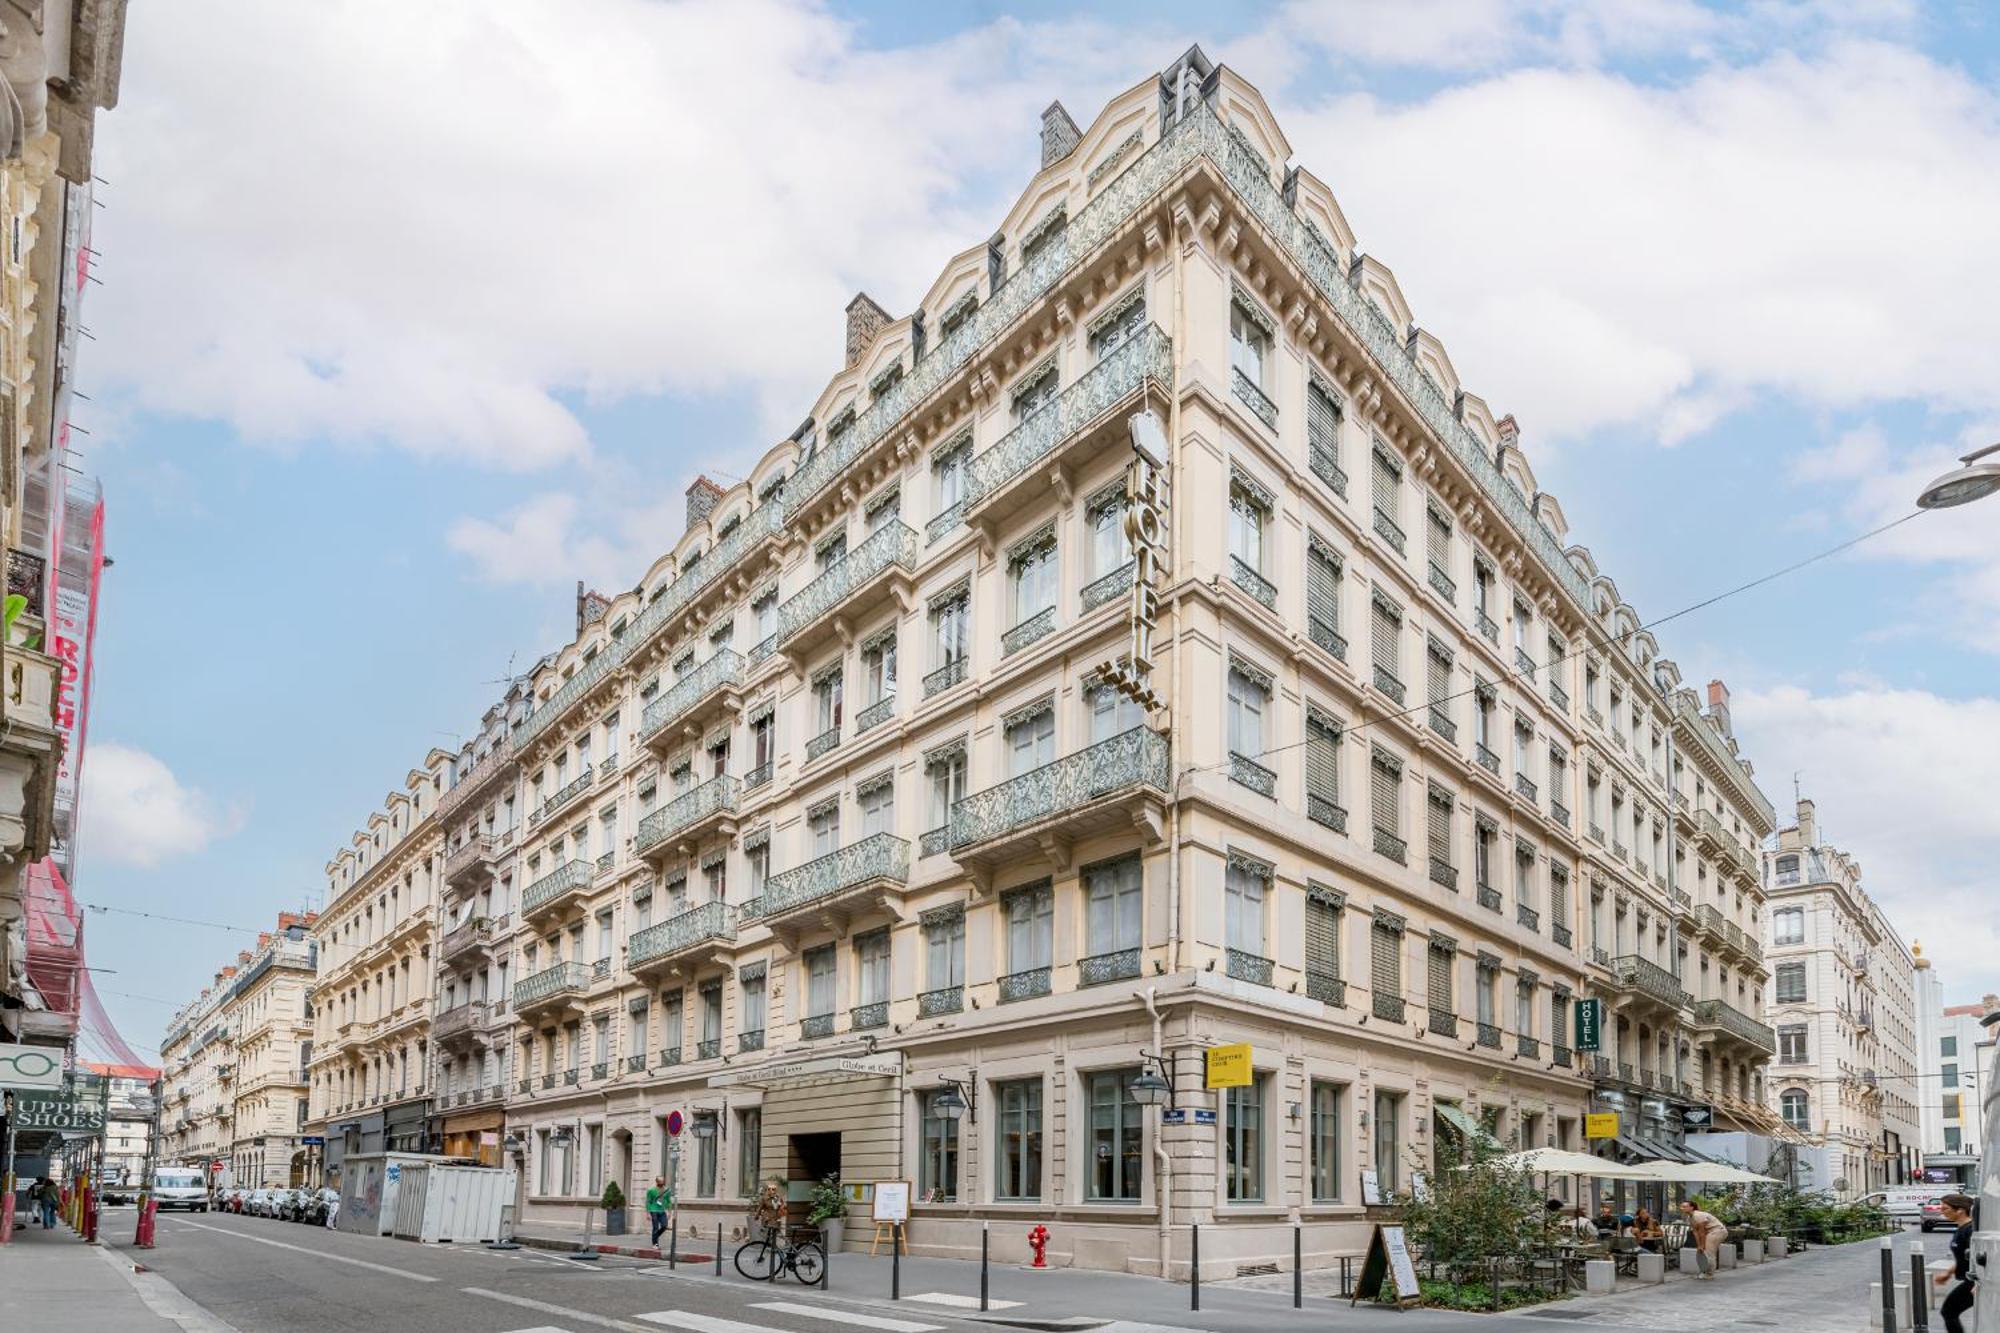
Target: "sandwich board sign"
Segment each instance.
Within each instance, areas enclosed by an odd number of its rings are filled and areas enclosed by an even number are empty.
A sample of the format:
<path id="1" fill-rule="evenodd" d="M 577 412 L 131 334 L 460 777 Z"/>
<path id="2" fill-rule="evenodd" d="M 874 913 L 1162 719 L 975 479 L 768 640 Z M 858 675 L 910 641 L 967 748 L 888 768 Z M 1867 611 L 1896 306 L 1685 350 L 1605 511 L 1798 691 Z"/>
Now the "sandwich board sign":
<path id="1" fill-rule="evenodd" d="M 1421 1291 L 1403 1225 L 1377 1223 L 1375 1227 L 1350 1304 L 1354 1306 L 1362 1299 L 1377 1300 L 1381 1294 L 1385 1278 L 1392 1280 L 1395 1288 L 1394 1304 L 1401 1308 L 1421 1303 Z"/>

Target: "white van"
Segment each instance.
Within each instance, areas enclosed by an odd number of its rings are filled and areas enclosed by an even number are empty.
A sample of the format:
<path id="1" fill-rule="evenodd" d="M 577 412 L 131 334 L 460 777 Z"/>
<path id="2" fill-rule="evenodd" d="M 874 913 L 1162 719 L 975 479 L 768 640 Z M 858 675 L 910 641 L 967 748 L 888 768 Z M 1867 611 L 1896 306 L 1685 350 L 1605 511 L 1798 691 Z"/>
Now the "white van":
<path id="1" fill-rule="evenodd" d="M 153 1176 L 153 1196 L 160 1211 L 183 1207 L 190 1211 L 208 1212 L 209 1198 L 202 1172 L 192 1168 L 170 1167 L 156 1167 Z"/>
<path id="2" fill-rule="evenodd" d="M 1934 1204 L 1945 1193 L 1949 1192 L 1949 1187 L 1932 1184 L 1928 1185 L 1894 1186 L 1862 1196 L 1860 1202 L 1877 1204 L 1893 1221 L 1924 1223 L 1924 1204 Z"/>

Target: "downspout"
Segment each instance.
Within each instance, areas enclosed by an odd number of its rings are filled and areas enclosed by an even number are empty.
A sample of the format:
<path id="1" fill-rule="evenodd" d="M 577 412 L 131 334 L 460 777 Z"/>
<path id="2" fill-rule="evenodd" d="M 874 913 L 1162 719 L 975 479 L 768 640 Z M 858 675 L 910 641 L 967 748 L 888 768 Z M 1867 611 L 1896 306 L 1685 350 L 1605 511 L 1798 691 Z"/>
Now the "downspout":
<path id="1" fill-rule="evenodd" d="M 1165 1145 L 1163 1131 L 1154 1134 L 1155 1170 L 1155 1187 L 1157 1197 L 1159 1274 L 1160 1280 L 1167 1280 L 1170 1251 L 1171 1158 Z M 1163 1021 L 1156 1005 L 1157 986 L 1149 986 L 1139 994 L 1152 1020 L 1154 1053 L 1164 1057 Z"/>
<path id="2" fill-rule="evenodd" d="M 1173 568 L 1172 581 L 1178 585 L 1183 523 L 1178 483 L 1182 369 L 1186 351 L 1186 325 L 1182 223 L 1177 211 L 1172 220 L 1174 291 L 1172 347 L 1173 382 L 1170 386 L 1168 429 L 1170 461 L 1171 548 L 1169 558 Z M 1181 735 L 1173 735 L 1170 746 L 1175 768 L 1169 806 L 1169 971 L 1178 975 L 1182 966 L 1182 909 L 1180 839 L 1180 785 L 1188 770 L 1180 761 L 1183 750 Z M 1172 693 L 1175 708 L 1181 704 L 1185 636 L 1181 634 L 1180 613 L 1176 604 Z M 1162 1221 L 1164 1243 L 1165 1214 L 1163 1210 Z M 1156 1014 L 1156 1042 L 1159 1034 Z"/>

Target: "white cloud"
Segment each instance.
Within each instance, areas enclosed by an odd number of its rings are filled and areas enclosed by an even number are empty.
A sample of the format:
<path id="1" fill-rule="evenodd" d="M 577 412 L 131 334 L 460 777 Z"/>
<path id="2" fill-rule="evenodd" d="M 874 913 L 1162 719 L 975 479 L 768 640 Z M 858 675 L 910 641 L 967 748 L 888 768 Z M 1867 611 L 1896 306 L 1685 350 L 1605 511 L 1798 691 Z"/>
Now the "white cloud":
<path id="1" fill-rule="evenodd" d="M 504 466 L 537 467 L 586 455 L 586 432 L 558 395 L 752 388 L 787 427 L 838 360 L 843 305 L 863 286 L 894 312 L 908 308 L 943 261 L 991 228 L 993 200 L 968 193 L 1018 189 L 1034 168 L 1040 108 L 1059 91 L 1087 117 L 1106 94 L 1141 75 L 1131 49 L 1087 21 L 1031 27 L 1006 20 L 919 48 L 864 49 L 852 27 L 805 1 L 445 0 L 414 6 L 363 0 L 276 6 L 256 0 L 192 0 L 132 14 L 122 104 L 100 129 L 100 171 L 111 182 L 96 238 L 108 286 L 93 296 L 94 370 L 149 409 L 222 419 L 250 438 L 289 441 L 325 436 Z"/>
<path id="2" fill-rule="evenodd" d="M 1992 796 L 2000 787 L 2000 698 L 1951 699 L 1927 692 L 1863 684 L 1827 695 L 1789 686 L 1734 692 L 1732 714 L 1770 794 L 1784 790 L 1780 822 L 1789 822 L 1790 775 L 1798 771 L 1803 793 L 1815 801 L 1824 839 L 1862 861 L 1865 886 L 1908 941 L 1918 939 L 1937 963 L 1950 995 L 1968 999 L 2000 988 L 2000 915 L 1994 911 L 1994 852 L 2000 845 L 2000 810 Z"/>
<path id="3" fill-rule="evenodd" d="M 587 504 L 573 493 L 553 492 L 534 497 L 497 521 L 474 517 L 460 518 L 446 534 L 449 547 L 470 561 L 477 575 L 488 582 L 557 587 L 582 579 L 590 587 L 614 594 L 632 586 L 679 534 L 684 526 L 684 498 L 678 495 L 648 503 L 628 495 Z"/>
<path id="4" fill-rule="evenodd" d="M 2000 96 L 1954 69 L 1901 46 L 1836 40 L 1810 56 L 1781 54 L 1744 64 L 1709 64 L 1674 84 L 1650 84 L 1587 68 L 1516 68 L 1398 105 L 1356 94 L 1280 110 L 1299 160 L 1329 179 L 1367 251 L 1394 267 L 1422 324 L 1443 339 L 1469 388 L 1520 417 L 1528 443 L 1639 421 L 1670 442 L 1765 394 L 1783 394 L 1814 408 L 1849 408 L 1913 398 L 1940 412 L 2000 410 L 1990 312 L 2000 301 L 2000 268 L 1984 262 L 1991 217 L 2000 216 Z"/>
<path id="5" fill-rule="evenodd" d="M 87 855 L 101 856 L 113 863 L 152 869 L 169 860 L 199 853 L 215 840 L 231 835 L 241 824 L 240 813 L 224 807 L 200 790 L 182 784 L 164 762 L 146 751 L 112 742 L 93 742 L 84 761 L 81 806 Z"/>

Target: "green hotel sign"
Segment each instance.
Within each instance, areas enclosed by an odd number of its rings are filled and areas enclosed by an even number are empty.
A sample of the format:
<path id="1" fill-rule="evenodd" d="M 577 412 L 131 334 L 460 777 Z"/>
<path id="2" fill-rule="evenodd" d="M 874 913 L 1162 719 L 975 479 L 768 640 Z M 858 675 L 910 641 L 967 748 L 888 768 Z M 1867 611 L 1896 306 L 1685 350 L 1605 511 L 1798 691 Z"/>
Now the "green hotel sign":
<path id="1" fill-rule="evenodd" d="M 1576 1002 L 1574 1011 L 1575 1047 L 1578 1052 L 1595 1052 L 1601 1050 L 1601 1035 L 1603 1015 L 1603 1001 L 1599 999 L 1581 999 Z"/>

